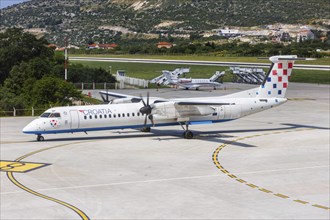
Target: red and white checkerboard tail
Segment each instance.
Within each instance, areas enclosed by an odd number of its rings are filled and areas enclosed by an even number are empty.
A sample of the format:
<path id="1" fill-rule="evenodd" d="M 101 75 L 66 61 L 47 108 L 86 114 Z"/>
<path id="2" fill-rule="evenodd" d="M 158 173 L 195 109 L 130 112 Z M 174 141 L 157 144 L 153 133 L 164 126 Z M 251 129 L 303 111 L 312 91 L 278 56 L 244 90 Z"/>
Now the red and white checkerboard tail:
<path id="1" fill-rule="evenodd" d="M 257 93 L 257 97 L 260 98 L 284 98 L 288 87 L 290 78 L 294 63 L 294 61 L 300 59 L 295 55 L 285 55 L 281 56 L 274 56 L 269 58 L 269 59 L 272 63 L 272 64 L 269 71 L 264 80 Z"/>

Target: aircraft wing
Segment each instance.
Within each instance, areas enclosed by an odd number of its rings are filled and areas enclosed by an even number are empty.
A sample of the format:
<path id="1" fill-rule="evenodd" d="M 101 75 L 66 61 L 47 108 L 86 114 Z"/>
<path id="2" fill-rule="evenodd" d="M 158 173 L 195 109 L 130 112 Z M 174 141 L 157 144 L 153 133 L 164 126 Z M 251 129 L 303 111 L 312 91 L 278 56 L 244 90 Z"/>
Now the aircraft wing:
<path id="1" fill-rule="evenodd" d="M 235 103 L 223 102 L 213 102 L 191 101 L 170 101 L 168 102 L 158 103 L 154 105 L 154 114 L 174 118 L 182 118 L 194 116 L 204 116 L 211 115 L 217 113 L 217 107 L 225 105 L 235 105 Z"/>
<path id="2" fill-rule="evenodd" d="M 142 101 L 141 97 L 137 96 L 133 96 L 119 93 L 109 92 L 104 91 L 100 91 L 99 93 L 101 96 L 101 97 L 105 103 L 113 104 L 130 103 L 138 103 Z M 150 97 L 150 103 L 165 102 L 169 100 L 167 100 L 162 98 L 154 97 Z M 115 97 L 110 99 L 109 97 Z M 143 99 L 146 101 L 144 97 Z"/>
<path id="3" fill-rule="evenodd" d="M 182 117 L 186 117 L 191 115 L 196 116 L 203 116 L 210 115 L 216 113 L 217 109 L 217 107 L 225 105 L 235 105 L 235 103 L 219 102 L 193 102 L 195 101 L 189 102 L 181 101 L 175 103 L 174 106 L 181 118 Z"/>
<path id="4" fill-rule="evenodd" d="M 111 92 L 105 91 L 100 91 L 99 94 L 102 95 L 109 96 L 117 98 L 134 98 L 132 97 L 137 98 L 141 98 L 137 96 L 132 96 L 124 94 Z"/>
<path id="5" fill-rule="evenodd" d="M 132 96 L 124 94 L 111 92 L 105 91 L 100 91 L 99 93 L 101 96 L 102 100 L 106 103 L 116 104 L 123 103 L 136 103 L 141 101 L 141 98 L 137 96 Z M 109 98 L 109 97 L 113 97 L 114 98 Z"/>

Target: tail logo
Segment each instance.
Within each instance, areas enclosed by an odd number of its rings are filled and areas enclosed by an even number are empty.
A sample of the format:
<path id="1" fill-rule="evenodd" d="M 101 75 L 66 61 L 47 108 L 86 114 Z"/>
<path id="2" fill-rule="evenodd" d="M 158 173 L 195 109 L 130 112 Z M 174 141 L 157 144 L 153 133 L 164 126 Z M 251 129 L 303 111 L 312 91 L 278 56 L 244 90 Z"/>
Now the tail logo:
<path id="1" fill-rule="evenodd" d="M 268 77 L 264 84 L 261 87 L 257 93 L 257 95 L 261 94 L 265 97 L 270 97 L 277 96 L 281 97 L 285 95 L 287 89 L 291 74 L 293 66 L 293 62 L 287 61 L 288 62 L 283 61 L 282 62 L 274 63 L 274 64 Z"/>

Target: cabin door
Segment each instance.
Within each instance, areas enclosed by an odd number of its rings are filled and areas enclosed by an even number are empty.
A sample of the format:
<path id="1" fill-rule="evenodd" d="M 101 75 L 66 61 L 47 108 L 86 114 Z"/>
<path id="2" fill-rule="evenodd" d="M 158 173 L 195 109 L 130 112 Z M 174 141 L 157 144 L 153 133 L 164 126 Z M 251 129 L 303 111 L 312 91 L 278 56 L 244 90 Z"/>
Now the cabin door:
<path id="1" fill-rule="evenodd" d="M 72 110 L 71 112 L 70 110 L 71 121 L 71 125 L 70 123 L 71 129 L 78 129 L 79 127 L 79 118 L 78 111 L 74 110 Z"/>

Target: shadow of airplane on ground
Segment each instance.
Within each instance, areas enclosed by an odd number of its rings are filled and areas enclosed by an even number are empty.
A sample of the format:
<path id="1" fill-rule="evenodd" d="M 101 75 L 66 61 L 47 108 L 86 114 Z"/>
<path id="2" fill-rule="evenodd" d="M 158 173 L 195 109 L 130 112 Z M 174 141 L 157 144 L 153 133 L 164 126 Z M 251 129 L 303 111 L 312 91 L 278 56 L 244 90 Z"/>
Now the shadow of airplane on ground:
<path id="1" fill-rule="evenodd" d="M 105 136 L 81 137 L 63 138 L 49 139 L 45 140 L 46 142 L 73 141 L 79 141 L 102 140 L 117 139 L 136 138 L 140 138 L 149 137 L 156 141 L 176 140 L 182 137 L 181 131 L 177 130 L 157 130 L 155 126 L 149 133 L 144 133 L 138 130 L 134 130 L 116 131 L 117 135 Z M 307 128 L 325 130 L 329 130 L 330 128 L 320 127 L 316 126 L 295 124 L 284 123 L 279 125 L 285 126 L 277 128 L 253 129 L 242 129 L 232 130 L 210 131 L 194 131 L 195 137 L 191 140 L 185 140 L 188 141 L 192 141 L 196 140 L 208 141 L 217 143 L 222 144 L 229 141 L 225 139 L 231 138 L 238 137 L 230 134 L 242 133 L 259 132 L 271 132 L 287 130 L 291 130 L 301 128 Z M 256 147 L 256 146 L 238 142 L 230 142 L 232 144 L 241 147 Z M 30 141 L 33 142 L 38 142 L 36 141 Z"/>

